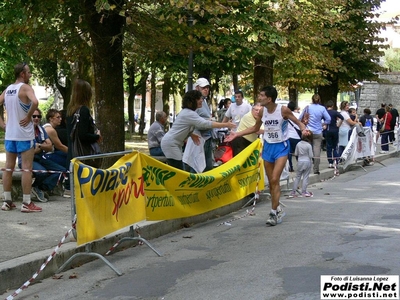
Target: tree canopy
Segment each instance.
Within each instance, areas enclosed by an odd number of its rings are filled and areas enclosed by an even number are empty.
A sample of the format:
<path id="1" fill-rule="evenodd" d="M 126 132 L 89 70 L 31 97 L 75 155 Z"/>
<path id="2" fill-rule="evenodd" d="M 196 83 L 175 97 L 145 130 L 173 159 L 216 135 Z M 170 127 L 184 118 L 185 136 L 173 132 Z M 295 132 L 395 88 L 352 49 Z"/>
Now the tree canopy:
<path id="1" fill-rule="evenodd" d="M 124 92 L 133 93 L 140 90 L 143 95 L 147 86 L 143 83 L 151 72 L 156 81 L 164 84 L 163 90 L 164 106 L 169 94 L 182 93 L 186 85 L 189 53 L 194 53 L 193 69 L 196 76 L 204 76 L 211 80 L 215 92 L 219 93 L 221 80 L 227 76 L 239 79 L 238 88 L 246 86 L 246 91 L 256 97 L 259 89 L 266 84 L 276 84 L 293 90 L 316 89 L 322 93 L 324 102 L 336 97 L 337 91 L 349 88 L 354 82 L 375 79 L 377 72 L 383 70 L 377 62 L 382 54 L 382 41 L 377 37 L 384 24 L 377 22 L 375 12 L 382 0 L 272 0 L 268 1 L 252 0 L 169 0 L 154 1 L 146 0 L 133 1 L 121 0 L 46 0 L 30 2 L 5 0 L 0 5 L 0 83 L 3 88 L 11 81 L 12 67 L 18 62 L 28 60 L 35 65 L 37 75 L 48 85 L 58 89 L 68 104 L 73 79 L 79 77 L 88 80 L 94 86 L 96 118 L 103 133 L 107 151 L 122 151 L 124 138 L 123 127 Z M 128 84 L 124 86 L 124 79 L 129 78 Z"/>

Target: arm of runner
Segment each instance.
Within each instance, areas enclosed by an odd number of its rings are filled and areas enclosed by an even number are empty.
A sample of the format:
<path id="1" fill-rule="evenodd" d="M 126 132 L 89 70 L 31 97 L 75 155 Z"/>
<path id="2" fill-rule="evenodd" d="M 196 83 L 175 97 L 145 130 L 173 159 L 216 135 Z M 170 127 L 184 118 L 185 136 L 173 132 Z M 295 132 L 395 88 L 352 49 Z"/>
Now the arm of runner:
<path id="1" fill-rule="evenodd" d="M 308 135 L 309 133 L 307 130 L 305 125 L 294 115 L 290 109 L 284 106 L 282 106 L 282 114 L 284 118 L 288 119 L 297 125 L 299 125 L 298 126 L 304 135 Z"/>
<path id="2" fill-rule="evenodd" d="M 260 109 L 256 118 L 256 122 L 254 126 L 245 129 L 245 130 L 238 132 L 232 132 L 227 136 L 226 136 L 224 140 L 225 142 L 229 142 L 233 140 L 238 137 L 246 135 L 253 133 L 259 132 L 262 122 L 263 109 Z"/>
<path id="3" fill-rule="evenodd" d="M 0 117 L 0 126 L 5 132 L 5 129 L 6 125 L 2 116 L 1 114 Z M 0 96 L 0 106 L 3 106 L 4 104 L 5 94 L 4 90 L 3 92 Z"/>

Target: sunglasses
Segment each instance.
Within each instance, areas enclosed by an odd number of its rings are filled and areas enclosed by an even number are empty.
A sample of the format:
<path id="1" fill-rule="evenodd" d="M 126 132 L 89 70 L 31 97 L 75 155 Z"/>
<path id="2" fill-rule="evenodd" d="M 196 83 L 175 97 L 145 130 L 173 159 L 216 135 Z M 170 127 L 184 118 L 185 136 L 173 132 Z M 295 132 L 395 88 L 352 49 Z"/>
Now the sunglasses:
<path id="1" fill-rule="evenodd" d="M 40 115 L 32 115 L 32 118 L 37 118 L 41 119 L 43 117 Z"/>

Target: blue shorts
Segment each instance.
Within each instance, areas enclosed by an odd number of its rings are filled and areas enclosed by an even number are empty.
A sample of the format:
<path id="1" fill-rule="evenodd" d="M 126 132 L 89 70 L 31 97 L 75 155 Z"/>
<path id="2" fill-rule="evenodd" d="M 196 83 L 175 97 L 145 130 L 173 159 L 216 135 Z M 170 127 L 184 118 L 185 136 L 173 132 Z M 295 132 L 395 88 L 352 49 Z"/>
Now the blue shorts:
<path id="1" fill-rule="evenodd" d="M 33 148 L 34 144 L 34 140 L 28 141 L 17 141 L 5 140 L 5 149 L 7 152 L 14 153 L 21 153 Z"/>
<path id="2" fill-rule="evenodd" d="M 268 162 L 273 163 L 279 158 L 284 156 L 288 156 L 288 155 L 290 151 L 290 147 L 288 141 L 277 143 L 267 143 L 265 140 L 262 153 L 262 159 Z"/>

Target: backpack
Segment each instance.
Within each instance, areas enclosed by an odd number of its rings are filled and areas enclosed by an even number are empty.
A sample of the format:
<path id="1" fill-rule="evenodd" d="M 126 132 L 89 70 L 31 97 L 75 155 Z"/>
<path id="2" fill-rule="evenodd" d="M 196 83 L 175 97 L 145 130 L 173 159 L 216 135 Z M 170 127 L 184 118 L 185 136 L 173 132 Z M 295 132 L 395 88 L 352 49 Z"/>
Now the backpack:
<path id="1" fill-rule="evenodd" d="M 220 161 L 220 162 L 224 163 L 228 161 L 233 158 L 233 151 L 231 146 L 229 145 L 221 145 L 215 150 L 214 154 L 215 160 L 216 162 Z"/>

